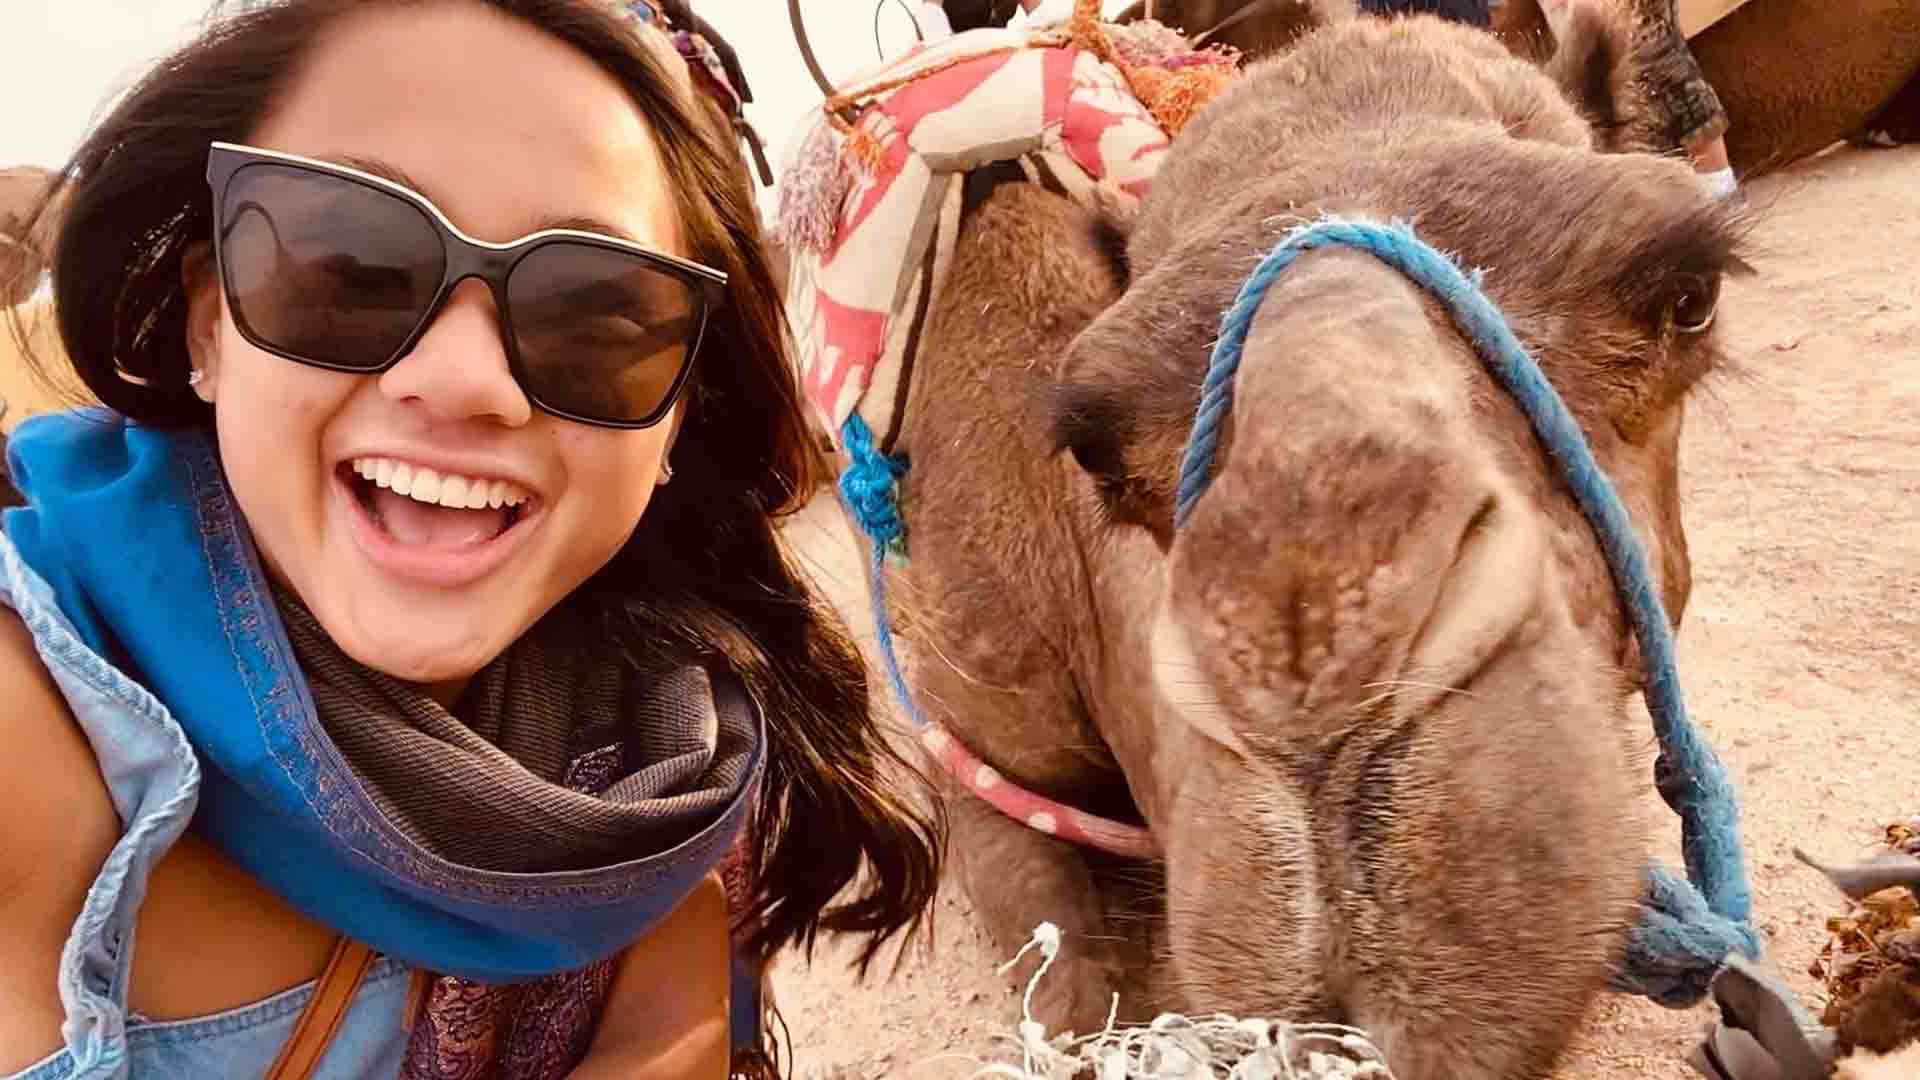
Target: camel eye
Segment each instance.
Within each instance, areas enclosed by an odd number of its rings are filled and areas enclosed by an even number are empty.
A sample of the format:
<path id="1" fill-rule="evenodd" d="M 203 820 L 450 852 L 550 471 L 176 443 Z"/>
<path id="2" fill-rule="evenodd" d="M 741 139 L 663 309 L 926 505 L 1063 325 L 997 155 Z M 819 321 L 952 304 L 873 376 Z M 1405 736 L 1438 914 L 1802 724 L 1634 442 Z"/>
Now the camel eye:
<path id="1" fill-rule="evenodd" d="M 1710 328 L 1715 320 L 1720 284 L 1718 277 L 1687 275 L 1678 285 L 1672 303 L 1672 323 L 1676 331 L 1686 334 L 1699 334 Z"/>

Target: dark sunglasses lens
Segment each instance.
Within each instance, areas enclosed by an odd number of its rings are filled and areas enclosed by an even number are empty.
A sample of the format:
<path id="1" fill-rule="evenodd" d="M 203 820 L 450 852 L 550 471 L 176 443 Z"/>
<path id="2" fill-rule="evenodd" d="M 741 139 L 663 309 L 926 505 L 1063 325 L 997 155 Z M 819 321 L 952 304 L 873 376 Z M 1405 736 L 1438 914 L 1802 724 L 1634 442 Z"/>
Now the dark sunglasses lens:
<path id="1" fill-rule="evenodd" d="M 705 315 L 703 298 L 690 282 L 631 253 L 562 241 L 539 246 L 516 264 L 506 284 L 510 317 L 527 391 L 546 406 L 581 417 L 622 422 L 652 419 L 671 400 L 689 361 Z"/>
<path id="2" fill-rule="evenodd" d="M 229 303 L 241 328 L 261 344 L 307 359 L 345 368 L 377 368 L 394 355 L 421 319 L 443 278 L 445 254 L 436 227 L 422 211 L 395 195 L 351 180 L 289 166 L 253 163 L 235 172 L 222 199 L 221 264 Z"/>

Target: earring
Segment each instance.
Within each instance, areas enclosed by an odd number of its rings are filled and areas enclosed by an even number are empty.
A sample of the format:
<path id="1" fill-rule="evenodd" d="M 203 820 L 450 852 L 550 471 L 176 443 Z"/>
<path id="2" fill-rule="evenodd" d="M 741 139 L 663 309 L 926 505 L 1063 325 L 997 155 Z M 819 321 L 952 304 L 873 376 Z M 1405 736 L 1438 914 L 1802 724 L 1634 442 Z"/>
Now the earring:
<path id="1" fill-rule="evenodd" d="M 660 474 L 656 485 L 664 485 L 672 480 L 673 472 L 670 461 L 663 459 L 660 463 Z"/>
<path id="2" fill-rule="evenodd" d="M 186 380 L 189 387 L 196 387 L 200 385 L 204 378 L 204 372 L 199 369 L 194 369 L 190 373 Z"/>

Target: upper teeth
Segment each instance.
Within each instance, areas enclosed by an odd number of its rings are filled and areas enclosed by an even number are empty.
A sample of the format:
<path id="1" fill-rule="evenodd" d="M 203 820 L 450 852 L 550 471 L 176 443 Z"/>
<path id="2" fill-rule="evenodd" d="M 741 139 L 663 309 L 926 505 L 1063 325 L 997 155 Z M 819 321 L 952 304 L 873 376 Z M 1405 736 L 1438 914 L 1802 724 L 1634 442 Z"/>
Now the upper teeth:
<path id="1" fill-rule="evenodd" d="M 355 458 L 351 463 L 354 472 L 379 486 L 421 502 L 452 508 L 480 509 L 518 506 L 530 498 L 529 493 L 507 482 L 447 473 L 386 458 Z"/>

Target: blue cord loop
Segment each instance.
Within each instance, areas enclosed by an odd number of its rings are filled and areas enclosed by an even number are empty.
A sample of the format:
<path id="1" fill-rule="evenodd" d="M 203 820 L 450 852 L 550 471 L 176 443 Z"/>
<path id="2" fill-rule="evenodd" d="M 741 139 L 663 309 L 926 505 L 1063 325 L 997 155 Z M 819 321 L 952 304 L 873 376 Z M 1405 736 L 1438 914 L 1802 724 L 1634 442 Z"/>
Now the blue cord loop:
<path id="1" fill-rule="evenodd" d="M 1753 930 L 1735 792 L 1722 765 L 1689 720 L 1678 679 L 1669 622 L 1628 515 L 1566 406 L 1481 288 L 1477 271 L 1471 278 L 1401 222 L 1386 225 L 1329 218 L 1293 229 L 1261 260 L 1224 314 L 1179 472 L 1174 518 L 1176 529 L 1184 526 L 1210 482 L 1223 419 L 1231 409 L 1235 376 L 1251 322 L 1271 283 L 1301 254 L 1321 247 L 1346 246 L 1370 253 L 1424 287 L 1445 305 L 1492 375 L 1513 396 L 1592 527 L 1628 614 L 1646 669 L 1645 695 L 1660 748 L 1655 780 L 1664 801 L 1680 816 L 1687 881 L 1652 866 L 1639 924 L 1629 933 L 1625 966 L 1613 984 L 1675 1008 L 1691 1005 L 1707 993 L 1711 978 L 1732 951 L 1757 959 L 1760 944 Z"/>
<path id="2" fill-rule="evenodd" d="M 897 508 L 896 481 L 908 472 L 908 459 L 902 455 L 882 455 L 877 451 L 870 428 L 856 411 L 841 426 L 842 442 L 852 459 L 838 481 L 843 505 L 870 542 L 869 591 L 876 636 L 889 684 L 915 731 L 924 730 L 930 724 L 909 690 L 895 649 L 887 600 L 885 568 L 888 555 L 905 558 L 905 526 Z"/>
<path id="3" fill-rule="evenodd" d="M 908 460 L 902 455 L 883 455 L 877 449 L 870 429 L 858 412 L 853 412 L 841 426 L 842 441 L 852 460 L 838 481 L 845 504 L 865 535 L 881 550 L 901 558 L 905 558 L 905 527 L 897 506 L 896 482 L 908 472 Z"/>
<path id="4" fill-rule="evenodd" d="M 1698 890 L 1666 867 L 1651 866 L 1639 919 L 1627 934 L 1624 965 L 1610 979 L 1614 989 L 1640 994 L 1670 1008 L 1688 1008 L 1710 993 L 1712 978 L 1734 950 L 1750 958 L 1758 957 L 1759 941 L 1750 925 L 1725 918 L 1710 909 Z"/>

